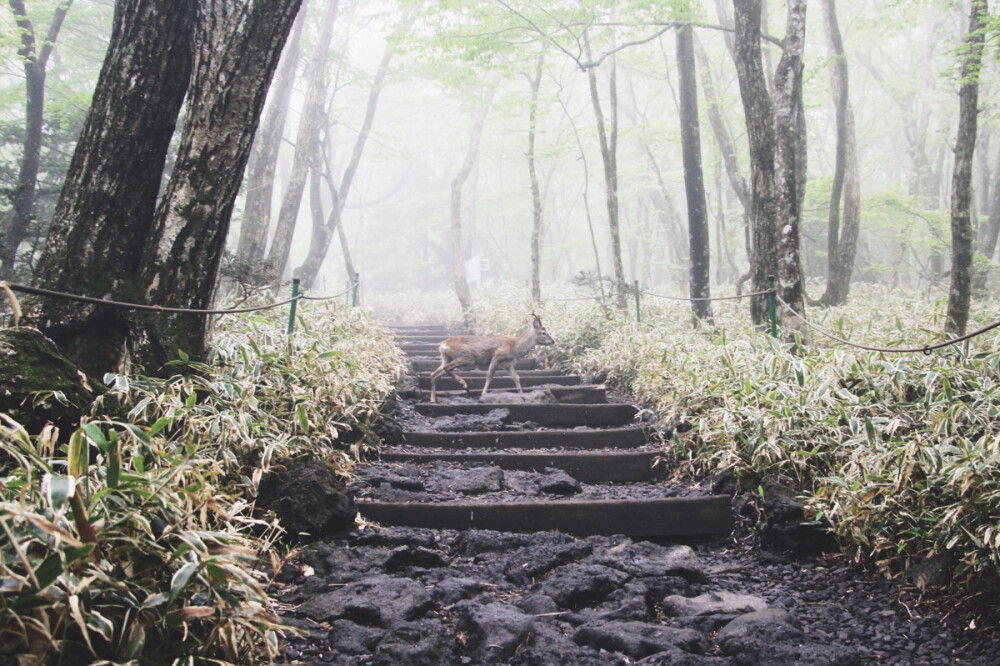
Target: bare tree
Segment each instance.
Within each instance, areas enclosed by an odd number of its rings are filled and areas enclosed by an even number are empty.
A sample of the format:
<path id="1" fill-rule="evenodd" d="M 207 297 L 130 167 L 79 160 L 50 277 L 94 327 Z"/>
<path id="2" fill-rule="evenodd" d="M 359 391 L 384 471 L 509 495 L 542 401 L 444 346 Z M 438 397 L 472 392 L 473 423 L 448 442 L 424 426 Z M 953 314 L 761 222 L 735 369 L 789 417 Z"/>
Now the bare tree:
<path id="1" fill-rule="evenodd" d="M 532 214 L 533 220 L 531 240 L 531 288 L 532 298 L 536 303 L 541 301 L 541 281 L 540 277 L 541 267 L 542 213 L 542 201 L 536 167 L 536 155 L 535 151 L 538 107 L 538 101 L 544 63 L 544 47 L 539 51 L 533 76 L 528 77 L 531 90 L 531 98 L 529 110 L 529 125 L 527 158 L 532 200 Z"/>

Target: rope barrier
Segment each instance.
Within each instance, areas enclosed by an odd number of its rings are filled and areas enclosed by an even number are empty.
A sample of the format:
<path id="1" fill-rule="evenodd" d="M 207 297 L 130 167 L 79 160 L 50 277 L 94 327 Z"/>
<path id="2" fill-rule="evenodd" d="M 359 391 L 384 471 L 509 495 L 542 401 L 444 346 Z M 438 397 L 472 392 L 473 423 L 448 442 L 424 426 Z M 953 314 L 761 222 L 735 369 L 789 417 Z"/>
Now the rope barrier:
<path id="1" fill-rule="evenodd" d="M 771 294 L 773 290 L 763 290 L 765 291 L 754 292 L 738 295 L 730 296 L 708 297 L 680 297 L 663 295 L 647 291 L 642 292 L 643 294 L 667 300 L 682 301 L 712 301 L 735 300 Z"/>
<path id="2" fill-rule="evenodd" d="M 973 338 L 1000 327 L 1000 320 L 965 335 L 950 340 L 921 347 L 901 348 L 881 348 L 852 342 L 837 336 L 828 330 L 808 321 L 805 317 L 796 311 L 783 299 L 778 295 L 777 300 L 794 316 L 803 322 L 808 327 L 829 338 L 848 346 L 868 351 L 887 353 L 921 353 L 929 355 L 932 351 L 952 346 Z"/>
<path id="3" fill-rule="evenodd" d="M 276 308 L 302 299 L 311 300 L 328 300 L 346 295 L 347 291 L 331 296 L 313 296 L 299 295 L 280 301 L 264 305 L 242 308 L 218 309 L 198 309 L 180 308 L 131 303 L 97 298 L 72 294 L 13 283 L 0 282 L 0 288 L 8 289 L 34 295 L 44 296 L 85 303 L 134 310 L 164 313 L 172 313 L 212 315 L 251 313 Z"/>

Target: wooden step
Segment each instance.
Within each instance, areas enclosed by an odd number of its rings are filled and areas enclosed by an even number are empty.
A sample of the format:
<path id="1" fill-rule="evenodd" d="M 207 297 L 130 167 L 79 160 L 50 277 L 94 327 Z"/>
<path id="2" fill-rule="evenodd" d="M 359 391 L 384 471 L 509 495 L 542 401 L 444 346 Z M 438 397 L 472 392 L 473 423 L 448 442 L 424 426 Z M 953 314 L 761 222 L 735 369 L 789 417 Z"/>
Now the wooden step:
<path id="1" fill-rule="evenodd" d="M 546 374 L 531 374 L 519 372 L 520 382 L 524 390 L 530 390 L 530 388 L 545 385 L 574 386 L 581 385 L 582 381 L 581 377 L 576 375 Z M 485 373 L 474 374 L 461 372 L 457 373 L 467 382 L 470 391 L 481 391 L 485 383 Z M 515 384 L 507 372 L 494 377 L 490 385 L 490 389 L 515 389 Z M 447 375 L 438 379 L 437 386 L 439 391 L 452 390 L 460 390 L 461 386 Z M 414 378 L 417 388 L 424 390 L 430 390 L 430 384 L 429 373 Z"/>
<path id="2" fill-rule="evenodd" d="M 441 362 L 440 358 L 411 358 L 410 363 L 414 371 L 419 372 L 431 372 L 440 366 Z M 519 374 L 521 370 L 539 370 L 537 359 L 531 358 L 524 358 L 517 361 L 515 367 Z M 487 370 L 467 370 L 457 369 L 456 373 L 463 377 L 468 373 L 480 372 L 485 376 Z M 509 374 L 505 366 L 502 370 L 498 369 L 495 374 L 498 376 L 504 374 Z M 558 374 L 558 370 L 546 370 L 551 374 Z"/>
<path id="3" fill-rule="evenodd" d="M 620 426 L 634 422 L 636 411 L 633 406 L 625 404 L 527 404 L 520 403 L 494 404 L 461 404 L 419 403 L 415 406 L 417 413 L 430 417 L 452 416 L 460 414 L 485 414 L 492 410 L 501 408 L 510 410 L 512 420 L 520 422 L 531 421 L 540 425 L 565 427 L 580 426 Z"/>
<path id="4" fill-rule="evenodd" d="M 387 525 L 460 530 L 472 528 L 514 532 L 530 532 L 555 530 L 580 536 L 599 535 L 623 535 L 633 537 L 672 537 L 728 534 L 732 529 L 731 502 L 729 496 L 699 496 L 674 498 L 625 500 L 573 500 L 525 501 L 490 504 L 469 501 L 428 503 L 418 502 L 357 502 L 358 511 L 365 519 Z"/>
<path id="5" fill-rule="evenodd" d="M 420 432 L 410 431 L 404 432 L 403 439 L 407 445 L 424 448 L 463 449 L 497 448 L 502 449 L 529 449 L 571 447 L 575 449 L 589 449 L 634 448 L 642 446 L 646 443 L 646 432 L 637 427 L 591 430 L 556 430 L 477 432 Z"/>
<path id="6" fill-rule="evenodd" d="M 579 386 L 554 386 L 545 388 L 559 404 L 596 404 L 607 403 L 607 389 L 602 385 Z M 437 393 L 438 399 L 441 400 L 452 397 L 469 397 L 469 393 L 462 389 L 444 390 L 439 389 Z M 517 395 L 512 379 L 509 387 L 495 387 L 496 379 L 494 379 L 488 392 L 491 395 L 502 393 Z M 429 399 L 429 389 L 421 391 L 424 399 Z M 481 386 L 478 391 L 473 391 L 471 398 L 476 398 L 480 396 Z M 526 391 L 533 390 L 527 387 Z M 525 385 L 524 379 L 521 386 Z"/>
<path id="7" fill-rule="evenodd" d="M 628 452 L 608 451 L 558 451 L 519 453 L 501 452 L 449 453 L 421 451 L 417 452 L 395 450 L 382 452 L 381 460 L 386 462 L 429 463 L 440 461 L 460 463 L 486 463 L 506 470 L 541 471 L 547 468 L 561 469 L 577 480 L 584 483 L 616 483 L 649 481 L 655 478 L 653 464 L 659 453 L 655 451 Z"/>
<path id="8" fill-rule="evenodd" d="M 440 339 L 436 342 L 416 343 L 409 341 L 405 341 L 399 344 L 400 349 L 406 354 L 410 356 L 419 356 L 424 357 L 428 356 L 439 357 L 439 349 Z"/>

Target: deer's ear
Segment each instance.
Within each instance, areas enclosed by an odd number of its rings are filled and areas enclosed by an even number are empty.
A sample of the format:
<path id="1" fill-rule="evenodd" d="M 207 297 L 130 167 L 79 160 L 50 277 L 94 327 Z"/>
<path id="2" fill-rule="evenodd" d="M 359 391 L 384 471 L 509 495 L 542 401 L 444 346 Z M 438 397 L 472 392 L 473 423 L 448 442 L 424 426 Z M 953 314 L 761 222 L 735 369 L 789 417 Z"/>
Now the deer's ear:
<path id="1" fill-rule="evenodd" d="M 539 316 L 534 314 L 533 315 L 534 319 L 533 323 L 533 327 L 537 329 L 542 327 L 542 323 Z"/>

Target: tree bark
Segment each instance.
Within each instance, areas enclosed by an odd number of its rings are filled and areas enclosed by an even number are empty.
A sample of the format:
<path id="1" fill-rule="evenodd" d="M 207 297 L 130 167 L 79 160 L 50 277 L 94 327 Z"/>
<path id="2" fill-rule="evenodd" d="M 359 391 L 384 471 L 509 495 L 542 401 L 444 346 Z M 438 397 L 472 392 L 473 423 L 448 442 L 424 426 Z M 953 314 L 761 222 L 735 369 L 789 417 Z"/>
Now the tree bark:
<path id="1" fill-rule="evenodd" d="M 760 43 L 761 0 L 734 0 L 734 18 L 735 24 L 734 55 L 748 135 L 751 170 L 751 200 L 750 211 L 752 246 L 751 261 L 751 282 L 753 292 L 767 291 L 771 277 L 776 275 L 778 247 L 776 237 L 776 226 L 779 213 L 775 167 L 776 146 L 773 108 L 763 71 Z M 762 326 L 769 320 L 768 296 L 752 296 L 750 308 L 753 324 Z"/>
<path id="2" fill-rule="evenodd" d="M 306 96 L 295 142 L 295 148 L 289 180 L 280 208 L 275 232 L 268 255 L 268 259 L 276 273 L 271 287 L 276 290 L 280 285 L 289 262 L 290 252 L 303 195 L 306 188 L 310 163 L 314 152 L 311 144 L 323 123 L 328 87 L 326 71 L 335 22 L 338 14 L 339 0 L 332 0 L 323 7 L 318 39 L 306 69 Z"/>
<path id="3" fill-rule="evenodd" d="M 232 213 L 269 85 L 287 37 L 302 0 L 201 0 L 193 45 L 195 54 L 183 133 L 171 177 L 155 216 L 153 230 L 145 246 L 142 277 L 147 302 L 172 307 L 206 309 L 212 304 Z M 202 315 L 145 316 L 143 334 L 132 340 L 133 359 L 149 371 L 157 371 L 181 349 L 196 359 L 204 359 L 211 319 Z"/>
<path id="4" fill-rule="evenodd" d="M 303 4 L 280 63 L 274 84 L 268 94 L 269 108 L 261 129 L 256 136 L 247 169 L 245 184 L 246 196 L 237 249 L 237 256 L 243 263 L 258 264 L 265 260 L 275 182 L 275 175 L 279 152 L 289 111 L 290 102 L 301 50 L 301 39 L 306 17 L 306 0 Z"/>
<path id="5" fill-rule="evenodd" d="M 837 131 L 834 174 L 828 216 L 828 276 L 826 290 L 820 301 L 827 306 L 839 305 L 847 302 L 860 228 L 860 184 L 858 173 L 854 117 L 850 101 L 848 67 L 836 14 L 834 0 L 823 0 L 823 12 L 831 60 L 831 80 L 835 109 Z M 840 216 L 841 205 L 843 205 L 843 228 L 841 231 Z"/>
<path id="6" fill-rule="evenodd" d="M 679 75 L 679 98 L 683 165 L 687 205 L 690 260 L 689 288 L 696 325 L 701 320 L 712 321 L 711 301 L 702 299 L 710 299 L 710 248 L 706 198 L 701 157 L 693 33 L 692 25 L 683 25 L 677 31 L 677 63 Z"/>
<path id="7" fill-rule="evenodd" d="M 990 189 L 990 197 L 989 216 L 987 222 L 980 227 L 978 235 L 977 252 L 984 263 L 981 269 L 975 269 L 973 279 L 973 293 L 978 296 L 986 296 L 986 284 L 989 273 L 989 264 L 992 260 L 995 253 L 1000 233 L 1000 157 L 998 157 L 996 166 L 993 171 L 992 185 Z"/>
<path id="8" fill-rule="evenodd" d="M 805 30 L 806 0 L 787 0 L 787 24 L 783 53 L 776 68 L 774 77 L 775 103 L 775 155 L 779 221 L 777 268 L 777 288 L 779 298 L 796 313 L 804 315 L 805 311 L 803 278 L 800 257 L 800 227 L 805 178 L 802 91 L 803 53 Z M 784 328 L 789 331 L 797 331 L 806 339 L 808 330 L 804 323 L 786 308 L 781 309 Z"/>
<path id="9" fill-rule="evenodd" d="M 35 286 L 76 294 L 127 301 L 143 300 L 143 286 L 139 281 L 143 247 L 151 228 L 168 147 L 188 84 L 192 58 L 190 40 L 196 17 L 197 3 L 168 0 L 119 0 L 116 6 L 110 42 L 89 111 L 69 167 L 34 280 Z M 38 327 L 58 343 L 72 360 L 95 376 L 120 369 L 130 319 L 125 311 L 55 299 L 26 300 L 26 309 Z"/>
<path id="10" fill-rule="evenodd" d="M 966 37 L 967 50 L 963 54 L 961 70 L 961 83 L 959 91 L 959 122 L 955 150 L 955 160 L 952 182 L 951 217 L 952 248 L 951 252 L 952 268 L 945 328 L 946 333 L 958 336 L 964 335 L 968 321 L 973 265 L 973 233 L 971 219 L 972 195 L 972 171 L 977 129 L 979 75 L 984 47 L 986 26 L 989 19 L 987 0 L 972 0 L 968 33 Z"/>
<path id="11" fill-rule="evenodd" d="M 15 274 L 15 264 L 19 247 L 26 237 L 33 212 L 43 137 L 45 85 L 47 63 L 62 26 L 65 17 L 74 0 L 63 0 L 56 6 L 44 42 L 39 46 L 36 42 L 34 27 L 27 14 L 23 0 L 8 0 L 21 36 L 21 46 L 18 52 L 24 68 L 26 89 L 25 136 L 21 161 L 16 186 L 12 197 L 10 215 L 3 225 L 3 233 L 0 237 L 0 279 L 11 279 Z"/>

